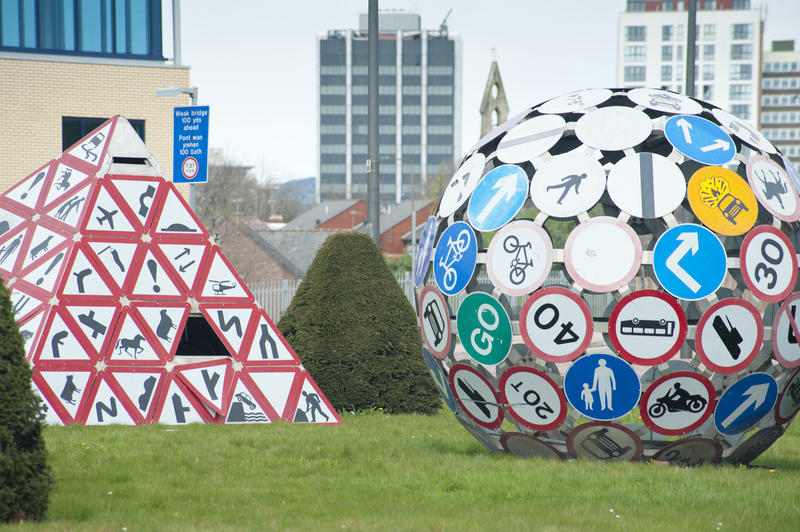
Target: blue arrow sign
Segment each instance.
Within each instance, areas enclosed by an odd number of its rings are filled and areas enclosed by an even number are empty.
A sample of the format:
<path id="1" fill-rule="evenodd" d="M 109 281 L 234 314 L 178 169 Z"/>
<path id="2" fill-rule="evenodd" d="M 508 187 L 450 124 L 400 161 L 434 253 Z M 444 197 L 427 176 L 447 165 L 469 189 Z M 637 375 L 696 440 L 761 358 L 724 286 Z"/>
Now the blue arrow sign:
<path id="1" fill-rule="evenodd" d="M 753 373 L 737 381 L 722 395 L 715 409 L 714 420 L 717 430 L 723 434 L 738 434 L 751 428 L 766 414 L 773 408 L 777 399 L 778 389 L 775 379 L 766 373 Z"/>
<path id="2" fill-rule="evenodd" d="M 724 248 L 719 240 L 710 230 L 696 224 L 681 224 L 670 229 L 660 236 L 656 244 L 653 255 L 653 266 L 656 277 L 665 290 L 676 297 L 688 300 L 698 300 L 704 298 L 717 290 L 722 283 L 727 272 L 726 255 Z"/>
<path id="3" fill-rule="evenodd" d="M 416 263 L 414 265 L 414 272 L 415 286 L 419 287 L 422 283 L 427 272 L 429 265 L 430 258 L 433 247 L 436 229 L 435 217 L 431 216 L 426 223 L 419 241 L 419 248 L 417 251 Z"/>
<path id="4" fill-rule="evenodd" d="M 460 221 L 451 225 L 444 231 L 439 239 L 434 256 L 434 278 L 441 291 L 446 295 L 455 295 L 465 288 L 469 282 L 475 269 L 477 258 L 477 241 L 474 231 L 467 223 Z"/>
<path id="5" fill-rule="evenodd" d="M 469 221 L 474 228 L 480 231 L 493 231 L 503 226 L 517 214 L 527 198 L 529 182 L 525 171 L 517 165 L 507 164 L 495 168 L 486 174 L 473 192 L 468 208 Z"/>
<path id="6" fill-rule="evenodd" d="M 708 120 L 698 116 L 690 115 L 679 115 L 671 118 L 665 124 L 664 133 L 668 141 L 679 151 L 686 156 L 701 163 L 713 165 L 723 165 L 734 159 L 736 148 L 732 139 L 721 127 Z"/>
<path id="7" fill-rule="evenodd" d="M 596 420 L 610 420 L 620 418 L 632 410 L 640 399 L 640 382 L 636 373 L 629 363 L 616 356 L 605 354 L 590 354 L 577 359 L 567 371 L 564 381 L 564 392 L 571 405 L 582 414 L 588 418 Z"/>

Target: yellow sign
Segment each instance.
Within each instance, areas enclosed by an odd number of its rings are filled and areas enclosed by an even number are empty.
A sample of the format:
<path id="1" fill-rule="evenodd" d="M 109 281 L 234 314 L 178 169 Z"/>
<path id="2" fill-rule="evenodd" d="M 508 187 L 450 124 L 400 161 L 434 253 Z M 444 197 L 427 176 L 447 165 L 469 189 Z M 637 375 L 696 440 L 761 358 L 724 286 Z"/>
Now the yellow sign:
<path id="1" fill-rule="evenodd" d="M 719 166 L 706 166 L 695 172 L 688 183 L 687 192 L 690 205 L 695 214 L 707 227 L 720 234 L 733 236 L 743 234 L 754 226 L 758 213 L 758 205 L 755 195 L 746 181 L 733 171 Z"/>

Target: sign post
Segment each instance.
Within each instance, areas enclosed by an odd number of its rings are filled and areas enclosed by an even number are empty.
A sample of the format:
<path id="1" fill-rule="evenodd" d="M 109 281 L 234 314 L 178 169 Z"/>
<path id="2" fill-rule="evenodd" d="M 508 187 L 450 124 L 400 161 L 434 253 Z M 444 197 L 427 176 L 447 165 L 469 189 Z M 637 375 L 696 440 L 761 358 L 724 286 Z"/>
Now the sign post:
<path id="1" fill-rule="evenodd" d="M 209 106 L 191 106 L 187 107 L 174 107 L 174 124 L 173 157 L 173 183 L 207 183 L 209 112 Z M 190 201 L 192 209 L 195 209 L 194 201 Z"/>

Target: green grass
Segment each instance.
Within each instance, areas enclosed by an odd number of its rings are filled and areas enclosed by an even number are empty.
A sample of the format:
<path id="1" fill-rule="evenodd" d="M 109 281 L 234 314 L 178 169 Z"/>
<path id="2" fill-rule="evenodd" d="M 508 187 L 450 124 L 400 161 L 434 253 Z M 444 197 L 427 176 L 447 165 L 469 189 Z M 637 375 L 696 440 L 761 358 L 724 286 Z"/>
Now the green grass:
<path id="1" fill-rule="evenodd" d="M 558 462 L 490 454 L 461 427 L 448 410 L 433 417 L 373 413 L 345 415 L 343 426 L 294 425 L 282 423 L 261 426 L 109 427 L 48 427 L 44 432 L 57 483 L 51 498 L 46 523 L 14 525 L 9 530 L 100 530 L 133 532 L 143 530 L 339 530 L 343 529 L 456 530 L 534 529 L 539 530 L 718 530 L 771 530 L 797 530 L 800 517 L 800 431 L 794 426 L 754 463 L 778 469 L 705 466 L 691 469 L 643 463 Z"/>

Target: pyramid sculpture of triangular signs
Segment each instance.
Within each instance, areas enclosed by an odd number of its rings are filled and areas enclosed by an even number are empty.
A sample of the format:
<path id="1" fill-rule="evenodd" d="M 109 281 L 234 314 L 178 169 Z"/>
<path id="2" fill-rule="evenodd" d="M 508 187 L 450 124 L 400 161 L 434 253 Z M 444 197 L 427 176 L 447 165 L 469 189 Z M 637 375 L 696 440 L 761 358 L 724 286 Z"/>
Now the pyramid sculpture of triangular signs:
<path id="1" fill-rule="evenodd" d="M 13 308 L 33 370 L 33 387 L 43 399 L 48 424 L 240 423 L 301 422 L 337 424 L 342 421 L 300 361 L 171 182 L 166 180 L 158 164 L 125 118 L 114 117 L 0 196 L 0 273 L 10 290 Z M 187 323 L 206 333 L 213 331 L 224 348 L 210 354 L 192 344 Z"/>

